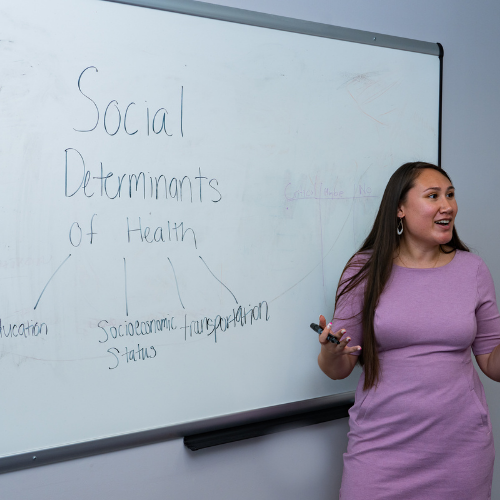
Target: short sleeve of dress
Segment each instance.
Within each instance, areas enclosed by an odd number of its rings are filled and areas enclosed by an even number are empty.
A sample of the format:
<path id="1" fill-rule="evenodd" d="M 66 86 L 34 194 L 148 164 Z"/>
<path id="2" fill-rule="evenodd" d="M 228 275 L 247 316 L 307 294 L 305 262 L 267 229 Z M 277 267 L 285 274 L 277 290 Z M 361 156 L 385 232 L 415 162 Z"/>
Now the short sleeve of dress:
<path id="1" fill-rule="evenodd" d="M 472 348 L 474 355 L 487 354 L 491 352 L 500 342 L 500 316 L 497 305 L 495 289 L 492 277 L 485 263 L 481 260 L 478 267 L 477 278 L 476 314 L 477 332 Z"/>
<path id="2" fill-rule="evenodd" d="M 362 312 L 364 300 L 364 289 L 363 282 L 351 291 L 340 298 L 337 303 L 332 322 L 332 326 L 331 330 L 335 332 L 341 329 L 347 330 L 343 337 L 344 338 L 348 336 L 352 338 L 348 346 L 355 346 L 360 345 L 362 348 Z M 352 265 L 342 274 L 341 282 L 353 276 L 360 270 L 366 259 L 358 255 L 353 258 Z M 359 350 L 352 353 L 352 355 L 360 355 Z"/>

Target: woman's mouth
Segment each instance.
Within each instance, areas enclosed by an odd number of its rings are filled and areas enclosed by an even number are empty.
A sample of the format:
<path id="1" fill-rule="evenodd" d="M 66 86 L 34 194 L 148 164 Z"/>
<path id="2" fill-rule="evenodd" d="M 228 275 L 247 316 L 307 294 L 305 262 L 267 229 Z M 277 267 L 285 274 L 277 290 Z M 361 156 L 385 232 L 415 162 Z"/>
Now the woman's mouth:
<path id="1" fill-rule="evenodd" d="M 445 228 L 446 228 L 450 227 L 451 223 L 451 219 L 440 219 L 442 220 L 435 221 L 435 225 L 436 224 Z"/>

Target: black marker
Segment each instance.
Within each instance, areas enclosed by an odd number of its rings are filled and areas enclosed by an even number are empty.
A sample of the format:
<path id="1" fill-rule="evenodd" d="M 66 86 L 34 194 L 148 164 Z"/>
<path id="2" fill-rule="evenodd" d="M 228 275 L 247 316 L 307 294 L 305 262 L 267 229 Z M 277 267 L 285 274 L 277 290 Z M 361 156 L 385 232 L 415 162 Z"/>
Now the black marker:
<path id="1" fill-rule="evenodd" d="M 323 328 L 317 324 L 311 322 L 310 327 L 312 329 L 319 334 L 320 334 L 323 332 Z M 331 334 L 328 334 L 327 339 L 329 342 L 337 344 L 340 344 L 340 341 L 335 337 Z"/>

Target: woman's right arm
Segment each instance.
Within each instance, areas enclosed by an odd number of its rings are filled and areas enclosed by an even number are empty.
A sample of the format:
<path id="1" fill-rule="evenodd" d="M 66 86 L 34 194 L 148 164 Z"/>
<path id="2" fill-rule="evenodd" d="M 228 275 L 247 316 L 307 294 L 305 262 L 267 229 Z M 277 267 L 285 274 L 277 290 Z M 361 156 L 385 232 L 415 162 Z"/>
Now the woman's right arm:
<path id="1" fill-rule="evenodd" d="M 348 335 L 338 344 L 332 343 L 327 340 L 328 335 L 331 334 L 336 338 L 340 340 L 347 331 L 343 329 L 339 330 L 335 333 L 331 332 L 331 323 L 327 326 L 324 316 L 320 316 L 320 326 L 324 329 L 319 337 L 319 341 L 321 345 L 321 350 L 318 359 L 318 364 L 321 370 L 330 378 L 336 380 L 346 378 L 352 371 L 358 359 L 356 355 L 351 355 L 351 353 L 356 353 L 361 350 L 361 346 L 347 347 L 347 345 L 351 339 Z"/>
<path id="2" fill-rule="evenodd" d="M 319 368 L 328 376 L 333 379 L 343 379 L 350 375 L 358 359 L 362 344 L 362 328 L 361 313 L 364 301 L 364 282 L 362 282 L 346 293 L 342 293 L 345 288 L 361 271 L 369 256 L 368 254 L 356 254 L 349 262 L 342 275 L 337 292 L 340 297 L 336 300 L 334 317 L 327 327 L 324 316 L 320 316 L 320 326 L 324 329 L 319 338 L 321 349 L 318 359 Z M 331 343 L 326 339 L 329 333 L 340 340 L 340 344 Z M 347 347 L 352 338 L 354 347 Z"/>

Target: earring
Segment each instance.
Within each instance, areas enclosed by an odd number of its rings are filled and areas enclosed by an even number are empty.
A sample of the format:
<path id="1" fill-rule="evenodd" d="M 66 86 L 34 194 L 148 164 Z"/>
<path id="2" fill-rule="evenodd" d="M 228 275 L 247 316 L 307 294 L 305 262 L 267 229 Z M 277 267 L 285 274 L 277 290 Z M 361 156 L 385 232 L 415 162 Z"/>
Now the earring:
<path id="1" fill-rule="evenodd" d="M 398 236 L 401 236 L 403 232 L 404 227 L 403 226 L 403 218 L 399 218 L 399 221 L 397 227 L 397 232 Z"/>

